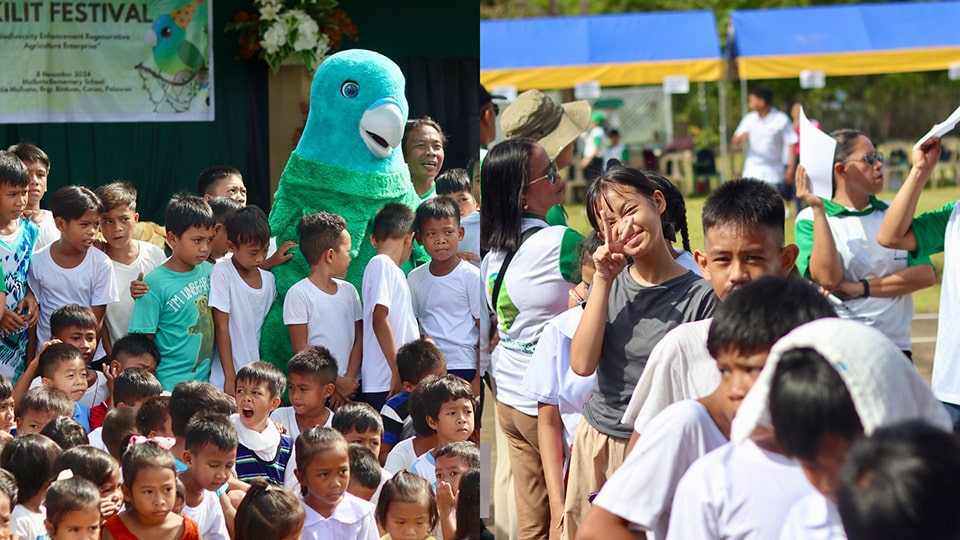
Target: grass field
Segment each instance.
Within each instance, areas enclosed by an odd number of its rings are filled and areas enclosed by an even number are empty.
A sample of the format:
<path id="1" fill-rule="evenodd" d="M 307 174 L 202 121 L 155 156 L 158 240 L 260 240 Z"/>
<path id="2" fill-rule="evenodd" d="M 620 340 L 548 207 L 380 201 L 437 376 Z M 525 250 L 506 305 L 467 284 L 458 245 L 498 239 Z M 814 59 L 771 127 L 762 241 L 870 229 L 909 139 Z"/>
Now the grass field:
<path id="1" fill-rule="evenodd" d="M 940 279 L 943 267 L 943 255 L 939 254 L 932 257 L 938 277 L 937 284 L 932 287 L 914 293 L 915 311 L 919 313 L 936 313 L 939 305 L 940 289 Z M 927 189 L 921 197 L 918 207 L 918 212 L 939 208 L 949 202 L 960 199 L 960 187 L 951 186 L 935 189 Z M 703 196 L 686 199 L 688 221 L 690 225 L 690 244 L 692 249 L 703 249 L 703 233 L 699 220 L 705 199 Z M 590 227 L 582 204 L 567 204 L 566 208 L 570 226 L 583 233 L 589 232 Z M 794 221 L 793 216 L 786 222 L 786 242 L 793 242 L 794 234 Z M 882 200 L 892 200 L 896 192 L 883 192 L 877 196 Z"/>

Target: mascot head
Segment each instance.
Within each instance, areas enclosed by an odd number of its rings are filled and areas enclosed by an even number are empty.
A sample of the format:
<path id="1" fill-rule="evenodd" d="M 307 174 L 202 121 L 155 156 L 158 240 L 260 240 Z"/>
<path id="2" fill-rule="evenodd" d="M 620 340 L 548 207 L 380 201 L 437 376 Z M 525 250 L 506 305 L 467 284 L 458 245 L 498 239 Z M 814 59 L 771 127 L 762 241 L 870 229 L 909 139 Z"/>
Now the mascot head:
<path id="1" fill-rule="evenodd" d="M 327 58 L 316 71 L 311 87 L 311 102 L 304 131 L 295 151 L 303 158 L 363 171 L 392 173 L 405 169 L 401 149 L 397 151 L 408 115 L 408 105 L 404 94 L 405 79 L 398 66 L 385 56 L 368 50 L 354 49 L 337 53 Z"/>

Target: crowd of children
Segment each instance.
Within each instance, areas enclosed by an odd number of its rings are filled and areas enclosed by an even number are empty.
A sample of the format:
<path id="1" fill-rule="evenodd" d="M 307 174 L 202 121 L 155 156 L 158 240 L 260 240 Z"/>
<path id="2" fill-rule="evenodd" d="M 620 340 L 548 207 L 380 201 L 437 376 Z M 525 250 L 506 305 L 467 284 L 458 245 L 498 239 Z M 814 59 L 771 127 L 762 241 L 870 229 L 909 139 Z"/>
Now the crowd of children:
<path id="1" fill-rule="evenodd" d="M 164 215 L 165 249 L 133 237 L 139 219 L 136 188 L 122 180 L 91 189 L 70 184 L 55 191 L 40 210 L 51 160 L 38 146 L 24 143 L 0 152 L 0 265 L 3 273 L 4 305 L 0 329 L 0 538 L 46 539 L 89 538 L 413 538 L 478 538 L 483 528 L 472 509 L 479 505 L 479 483 L 461 496 L 460 478 L 472 470 L 480 477 L 475 418 L 480 375 L 480 321 L 486 317 L 478 268 L 480 247 L 462 248 L 461 216 L 478 222 L 469 183 L 447 185 L 416 212 L 403 205 L 385 205 L 373 221 L 370 241 L 379 252 L 364 274 L 362 291 L 343 279 L 351 260 L 351 239 L 342 217 L 324 212 L 302 216 L 298 245 L 310 265 L 310 274 L 290 289 L 282 305 L 294 357 L 261 359 L 258 349 L 261 326 L 278 293 L 270 267 L 285 262 L 293 245 L 273 246 L 266 213 L 246 204 L 246 191 L 239 170 L 215 166 L 200 174 L 197 195 L 178 193 L 170 199 Z M 400 269 L 416 240 L 434 259 L 408 278 Z"/>

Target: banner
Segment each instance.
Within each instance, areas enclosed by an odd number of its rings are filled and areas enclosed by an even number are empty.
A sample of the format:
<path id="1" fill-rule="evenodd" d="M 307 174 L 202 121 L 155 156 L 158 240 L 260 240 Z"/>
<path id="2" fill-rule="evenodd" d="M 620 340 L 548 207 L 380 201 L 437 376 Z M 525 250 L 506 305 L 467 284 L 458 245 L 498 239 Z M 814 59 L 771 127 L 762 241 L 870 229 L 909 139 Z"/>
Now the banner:
<path id="1" fill-rule="evenodd" d="M 212 37 L 212 0 L 105 0 L 87 1 L 55 0 L 0 0 L 0 57 L 5 60 L 0 73 L 0 123 L 214 121 Z"/>

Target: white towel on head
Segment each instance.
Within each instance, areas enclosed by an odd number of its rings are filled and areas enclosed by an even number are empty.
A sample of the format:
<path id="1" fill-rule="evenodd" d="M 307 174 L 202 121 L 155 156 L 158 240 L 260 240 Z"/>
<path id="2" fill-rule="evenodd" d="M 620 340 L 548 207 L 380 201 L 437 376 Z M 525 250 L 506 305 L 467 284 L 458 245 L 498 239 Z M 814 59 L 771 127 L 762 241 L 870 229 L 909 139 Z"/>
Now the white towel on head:
<path id="1" fill-rule="evenodd" d="M 816 320 L 798 327 L 778 341 L 771 350 L 761 374 L 739 407 L 731 427 L 731 440 L 738 443 L 748 438 L 758 426 L 772 427 L 768 405 L 770 387 L 777 364 L 784 353 L 795 348 L 812 348 L 827 360 L 842 378 L 849 392 L 866 435 L 870 435 L 877 428 L 906 420 L 919 419 L 948 431 L 953 428 L 943 404 L 936 399 L 930 388 L 899 348 L 878 330 L 852 320 L 828 318 Z"/>

